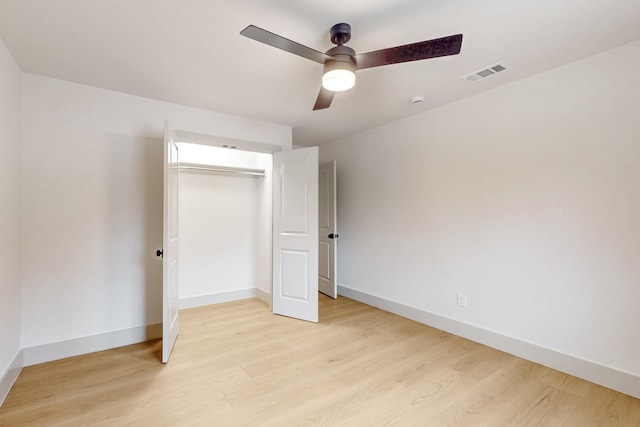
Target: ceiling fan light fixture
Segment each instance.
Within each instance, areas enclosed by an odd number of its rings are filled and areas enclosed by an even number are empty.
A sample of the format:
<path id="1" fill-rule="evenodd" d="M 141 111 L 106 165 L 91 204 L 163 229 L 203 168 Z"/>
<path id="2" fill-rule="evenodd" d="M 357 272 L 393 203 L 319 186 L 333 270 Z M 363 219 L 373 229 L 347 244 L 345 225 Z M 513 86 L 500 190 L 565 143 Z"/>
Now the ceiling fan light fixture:
<path id="1" fill-rule="evenodd" d="M 323 87 L 329 91 L 340 92 L 348 90 L 354 87 L 355 83 L 355 73 L 349 70 L 336 69 L 328 72 L 323 75 L 322 82 Z"/>
<path id="2" fill-rule="evenodd" d="M 322 79 L 322 86 L 327 90 L 335 92 L 340 92 L 348 90 L 354 87 L 356 78 L 355 73 L 355 65 L 349 62 L 341 61 L 336 61 L 325 65 L 324 73 Z"/>

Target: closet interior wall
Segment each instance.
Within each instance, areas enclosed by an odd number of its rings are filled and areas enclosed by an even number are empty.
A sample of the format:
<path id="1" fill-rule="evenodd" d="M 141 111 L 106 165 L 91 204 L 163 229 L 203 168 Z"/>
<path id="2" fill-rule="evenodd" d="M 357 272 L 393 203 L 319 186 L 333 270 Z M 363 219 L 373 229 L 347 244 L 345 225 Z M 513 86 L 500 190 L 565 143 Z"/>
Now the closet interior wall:
<path id="1" fill-rule="evenodd" d="M 179 143 L 179 156 L 181 165 L 189 165 L 180 169 L 179 191 L 180 269 L 180 308 L 187 308 L 258 296 L 269 304 L 271 289 L 271 175 L 272 161 L 270 154 L 243 151 L 197 144 Z"/>

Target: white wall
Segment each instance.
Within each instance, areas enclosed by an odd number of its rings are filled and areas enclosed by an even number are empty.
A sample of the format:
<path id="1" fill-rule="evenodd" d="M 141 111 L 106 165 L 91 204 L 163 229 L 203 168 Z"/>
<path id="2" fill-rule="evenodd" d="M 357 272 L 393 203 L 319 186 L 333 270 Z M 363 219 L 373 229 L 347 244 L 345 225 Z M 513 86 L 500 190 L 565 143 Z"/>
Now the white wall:
<path id="1" fill-rule="evenodd" d="M 261 240 L 271 232 L 271 207 L 261 205 L 263 193 L 268 192 L 270 201 L 271 189 L 271 155 L 190 144 L 180 144 L 179 149 L 181 162 L 265 170 L 265 177 L 223 173 L 180 171 L 179 225 L 180 233 L 180 291 L 181 307 L 191 307 L 234 299 L 236 295 L 256 296 L 258 288 L 270 294 L 271 262 L 271 251 L 270 238 L 266 244 Z"/>
<path id="2" fill-rule="evenodd" d="M 162 123 L 166 118 L 174 128 L 217 136 L 291 147 L 291 128 L 200 110 L 27 74 L 23 78 L 23 105 L 22 220 L 22 346 L 28 348 L 84 337 L 116 332 L 161 322 L 161 260 L 154 254 L 162 245 Z"/>
<path id="3" fill-rule="evenodd" d="M 20 106 L 20 85 L 21 73 L 12 56 L 0 39 L 0 237 L 0 405 L 4 399 L 4 394 L 15 376 L 11 368 L 20 350 L 20 302 L 19 257 L 20 246 L 19 235 L 19 166 L 21 133 L 20 128 L 21 119 Z"/>
<path id="4" fill-rule="evenodd" d="M 338 160 L 339 276 L 344 291 L 385 300 L 496 333 L 598 365 L 630 376 L 640 396 L 640 342 L 638 338 L 640 285 L 640 41 L 373 130 L 321 147 L 321 160 Z M 468 295 L 468 309 L 456 306 L 457 291 Z"/>

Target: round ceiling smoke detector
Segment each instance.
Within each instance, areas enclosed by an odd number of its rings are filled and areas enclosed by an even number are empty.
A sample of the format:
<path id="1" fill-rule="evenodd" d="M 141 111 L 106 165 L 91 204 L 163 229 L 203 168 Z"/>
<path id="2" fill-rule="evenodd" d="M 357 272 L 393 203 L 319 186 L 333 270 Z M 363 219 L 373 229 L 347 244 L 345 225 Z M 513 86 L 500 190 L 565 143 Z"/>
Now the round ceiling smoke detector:
<path id="1" fill-rule="evenodd" d="M 413 96 L 410 101 L 411 104 L 418 104 L 423 103 L 425 99 L 424 96 Z"/>

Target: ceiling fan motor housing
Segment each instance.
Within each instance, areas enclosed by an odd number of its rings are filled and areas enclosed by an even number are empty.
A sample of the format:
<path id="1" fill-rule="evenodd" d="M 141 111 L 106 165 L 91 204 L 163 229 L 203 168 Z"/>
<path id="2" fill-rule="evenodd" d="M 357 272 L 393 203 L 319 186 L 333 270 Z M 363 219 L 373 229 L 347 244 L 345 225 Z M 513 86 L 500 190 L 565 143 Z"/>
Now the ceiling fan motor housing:
<path id="1" fill-rule="evenodd" d="M 344 69 L 348 69 L 355 72 L 356 68 L 356 63 L 354 58 L 355 54 L 355 51 L 349 47 L 343 45 L 339 45 L 329 50 L 326 53 L 327 55 L 332 57 L 334 59 L 327 61 L 324 65 L 324 71 L 325 73 L 333 69 L 340 68 Z"/>

